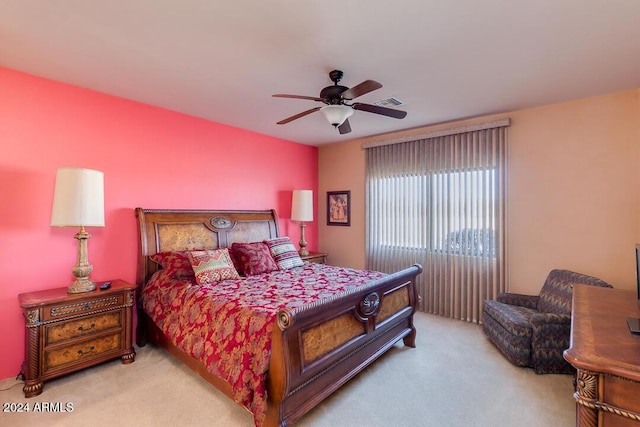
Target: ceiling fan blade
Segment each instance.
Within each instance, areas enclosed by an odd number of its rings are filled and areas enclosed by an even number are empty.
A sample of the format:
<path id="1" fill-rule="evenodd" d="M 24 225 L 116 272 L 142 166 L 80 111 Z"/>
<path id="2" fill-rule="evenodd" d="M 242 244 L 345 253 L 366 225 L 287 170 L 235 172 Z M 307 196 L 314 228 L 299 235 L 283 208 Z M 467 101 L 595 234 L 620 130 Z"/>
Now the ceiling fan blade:
<path id="1" fill-rule="evenodd" d="M 305 116 L 319 110 L 322 107 L 317 107 L 310 109 L 297 114 L 277 122 L 279 125 L 288 123 L 292 121 Z"/>
<path id="2" fill-rule="evenodd" d="M 372 80 L 367 80 L 345 91 L 341 95 L 342 99 L 350 100 L 368 93 L 372 91 L 376 90 L 382 87 L 382 84 Z"/>
<path id="3" fill-rule="evenodd" d="M 351 106 L 356 110 L 359 110 L 386 116 L 399 119 L 406 117 L 407 113 L 403 111 L 378 106 L 369 104 L 359 103 L 355 103 Z"/>
<path id="4" fill-rule="evenodd" d="M 287 94 L 275 94 L 271 96 L 274 97 L 288 98 L 299 99 L 311 100 L 315 101 L 324 102 L 323 98 L 308 96 L 295 95 Z"/>
<path id="5" fill-rule="evenodd" d="M 351 132 L 351 129 L 350 124 L 348 119 L 346 119 L 343 123 L 342 125 L 338 126 L 339 133 L 341 134 L 345 134 Z"/>

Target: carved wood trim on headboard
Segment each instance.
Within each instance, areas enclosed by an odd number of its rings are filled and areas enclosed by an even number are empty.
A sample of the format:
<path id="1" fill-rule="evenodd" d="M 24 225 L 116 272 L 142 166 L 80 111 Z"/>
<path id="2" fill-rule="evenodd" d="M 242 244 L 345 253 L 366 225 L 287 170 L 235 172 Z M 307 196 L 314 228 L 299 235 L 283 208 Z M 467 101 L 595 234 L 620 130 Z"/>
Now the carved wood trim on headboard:
<path id="1" fill-rule="evenodd" d="M 149 258 L 153 254 L 164 251 L 175 251 L 199 249 L 213 249 L 229 247 L 233 242 L 253 242 L 280 236 L 276 210 L 248 211 L 210 210 L 161 210 L 136 208 L 135 213 L 138 223 L 138 235 L 139 249 L 137 273 L 137 287 L 143 286 L 158 269 L 158 265 Z"/>

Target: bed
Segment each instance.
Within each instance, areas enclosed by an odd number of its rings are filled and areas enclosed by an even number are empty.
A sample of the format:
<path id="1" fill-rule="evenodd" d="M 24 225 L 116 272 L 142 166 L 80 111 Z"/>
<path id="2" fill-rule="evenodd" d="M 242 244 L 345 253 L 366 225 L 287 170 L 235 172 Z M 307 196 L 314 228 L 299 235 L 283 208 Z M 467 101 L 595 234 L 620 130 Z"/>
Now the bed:
<path id="1" fill-rule="evenodd" d="M 155 283 L 162 273 L 160 265 L 151 259 L 155 254 L 204 249 L 230 248 L 234 243 L 263 241 L 280 237 L 277 214 L 274 210 L 252 211 L 208 210 L 157 210 L 136 208 L 135 212 L 138 224 L 139 250 L 136 293 L 138 309 L 137 344 L 142 347 L 149 341 L 163 348 L 228 396 L 251 411 L 257 426 L 285 426 L 299 418 L 358 373 L 402 339 L 406 346 L 415 347 L 416 332 L 413 320 L 418 298 L 414 279 L 423 270 L 419 264 L 391 274 L 352 271 L 352 274 L 379 274 L 374 279 L 354 287 L 345 286 L 345 291 L 302 305 L 277 308 L 269 328 L 268 366 L 263 376 L 265 400 L 264 412 L 258 414 L 239 399 L 234 385 L 201 357 L 185 350 L 172 335 L 153 321 L 151 315 L 144 310 L 145 286 Z M 323 273 L 325 268 L 334 273 L 338 267 L 305 264 L 290 270 L 309 279 L 310 271 Z"/>

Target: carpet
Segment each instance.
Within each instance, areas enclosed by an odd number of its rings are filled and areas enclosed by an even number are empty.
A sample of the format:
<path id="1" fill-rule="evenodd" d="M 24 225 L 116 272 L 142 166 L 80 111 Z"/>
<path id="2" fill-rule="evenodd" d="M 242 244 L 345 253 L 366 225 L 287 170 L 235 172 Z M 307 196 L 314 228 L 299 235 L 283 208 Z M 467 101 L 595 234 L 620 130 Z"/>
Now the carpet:
<path id="1" fill-rule="evenodd" d="M 418 312 L 415 317 L 417 336 L 415 349 L 405 347 L 400 341 L 383 356 L 295 423 L 298 427 L 333 427 L 357 425 L 406 427 L 413 426 L 569 427 L 575 425 L 575 405 L 571 375 L 537 375 L 532 370 L 511 365 L 485 337 L 479 325 Z M 23 426 L 123 426 L 149 427 L 176 426 L 253 426 L 253 419 L 250 413 L 232 401 L 168 354 L 153 345 L 137 348 L 136 362 L 127 366 L 116 360 L 47 382 L 41 395 L 31 399 L 24 399 L 21 382 L 11 378 L 0 381 L 3 411 L 0 415 L 0 425 Z M 5 412 L 16 410 L 28 402 L 31 412 Z M 65 408 L 67 412 L 53 412 Z"/>

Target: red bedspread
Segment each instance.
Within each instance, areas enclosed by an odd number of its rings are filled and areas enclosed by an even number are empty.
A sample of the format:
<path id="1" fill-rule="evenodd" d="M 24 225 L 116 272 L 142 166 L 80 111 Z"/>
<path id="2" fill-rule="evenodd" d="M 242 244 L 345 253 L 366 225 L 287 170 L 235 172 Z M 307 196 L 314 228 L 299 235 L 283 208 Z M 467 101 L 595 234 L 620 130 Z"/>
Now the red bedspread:
<path id="1" fill-rule="evenodd" d="M 234 399 L 249 409 L 254 415 L 256 427 L 262 425 L 267 405 L 265 378 L 270 356 L 272 330 L 275 326 L 275 317 L 279 309 L 298 307 L 363 285 L 373 280 L 383 277 L 384 273 L 356 270 L 311 263 L 304 266 L 235 280 L 227 280 L 211 285 L 201 286 L 189 281 L 171 280 L 161 270 L 152 278 L 143 291 L 142 298 L 144 310 L 173 343 L 192 356 L 204 362 L 210 372 L 223 378 L 231 384 Z"/>

